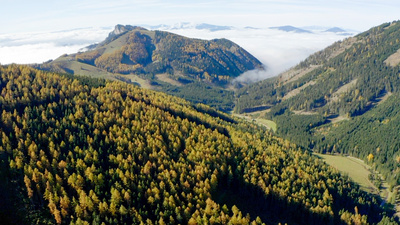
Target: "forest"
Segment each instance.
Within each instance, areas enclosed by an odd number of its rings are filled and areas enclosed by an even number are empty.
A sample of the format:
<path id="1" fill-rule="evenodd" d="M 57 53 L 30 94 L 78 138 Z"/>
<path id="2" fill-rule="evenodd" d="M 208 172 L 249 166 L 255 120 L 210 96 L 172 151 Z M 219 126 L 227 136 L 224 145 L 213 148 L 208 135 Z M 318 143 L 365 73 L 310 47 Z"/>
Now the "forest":
<path id="1" fill-rule="evenodd" d="M 396 224 L 389 209 L 382 209 L 380 197 L 368 195 L 348 178 L 302 149 L 286 140 L 276 137 L 264 128 L 217 111 L 203 104 L 192 104 L 182 99 L 158 92 L 142 89 L 130 84 L 39 71 L 26 66 L 11 65 L 0 67 L 0 180 L 0 215 L 4 223 L 23 224 L 279 224 L 365 224 L 369 223 Z"/>

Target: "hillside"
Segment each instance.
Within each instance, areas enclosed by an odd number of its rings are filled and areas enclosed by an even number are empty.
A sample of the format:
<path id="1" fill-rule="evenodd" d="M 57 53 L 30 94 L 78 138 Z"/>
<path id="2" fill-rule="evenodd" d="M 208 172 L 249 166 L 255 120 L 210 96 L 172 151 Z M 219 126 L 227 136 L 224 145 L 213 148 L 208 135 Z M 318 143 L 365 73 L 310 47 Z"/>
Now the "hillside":
<path id="1" fill-rule="evenodd" d="M 399 74 L 400 70 L 398 52 L 400 48 L 400 23 L 396 21 L 378 26 L 356 36 L 334 44 L 327 48 L 311 56 L 297 66 L 275 78 L 269 79 L 244 88 L 237 93 L 238 98 L 236 108 L 238 112 L 256 111 L 261 105 L 269 109 L 267 117 L 277 122 L 278 129 L 277 134 L 288 138 L 294 142 L 318 152 L 329 153 L 341 153 L 353 155 L 367 161 L 367 156 L 373 154 L 374 160 L 368 161 L 372 166 L 380 171 L 392 186 L 400 183 L 400 171 L 398 146 L 400 142 L 396 135 L 400 121 L 397 114 L 400 81 Z"/>
<path id="2" fill-rule="evenodd" d="M 201 224 L 209 223 L 222 224 L 275 224 L 279 223 L 300 224 L 313 224 L 376 223 L 382 219 L 385 212 L 379 206 L 380 200 L 363 192 L 347 178 L 342 176 L 334 169 L 288 142 L 273 136 L 263 128 L 231 117 L 201 104 L 194 105 L 178 98 L 119 82 L 113 82 L 76 76 L 61 76 L 21 66 L 12 65 L 7 67 L 0 67 L 0 133 L 2 137 L 0 144 L 0 198 L 0 214 L 3 223 L 10 221 L 19 224 Z"/>
<path id="3" fill-rule="evenodd" d="M 158 90 L 182 97 L 197 103 L 205 103 L 226 111 L 232 110 L 233 104 L 233 93 L 224 89 L 230 85 L 230 81 L 248 70 L 259 69 L 263 67 L 259 60 L 238 45 L 226 39 L 203 40 L 188 38 L 165 31 L 152 31 L 136 26 L 128 26 L 117 25 L 105 40 L 97 45 L 89 46 L 87 51 L 69 55 L 64 55 L 53 61 L 38 65 L 36 68 L 50 71 L 105 78 L 114 80 L 118 79 L 130 83 L 134 83 L 145 88 Z M 202 86 L 206 85 L 210 89 L 209 93 L 202 92 L 197 84 L 186 88 L 186 84 L 196 83 Z M 189 93 L 194 89 L 203 93 L 200 96 Z M 225 95 L 230 95 L 227 100 Z"/>

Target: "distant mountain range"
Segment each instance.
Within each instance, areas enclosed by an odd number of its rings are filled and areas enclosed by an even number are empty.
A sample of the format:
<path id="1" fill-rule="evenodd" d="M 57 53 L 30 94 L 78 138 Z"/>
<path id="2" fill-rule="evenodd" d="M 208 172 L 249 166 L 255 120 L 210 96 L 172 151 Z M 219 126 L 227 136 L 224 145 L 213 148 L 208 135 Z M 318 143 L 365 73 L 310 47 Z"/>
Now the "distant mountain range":
<path id="1" fill-rule="evenodd" d="M 343 29 L 338 27 L 327 28 L 315 27 L 310 27 L 300 28 L 292 26 L 286 25 L 288 26 L 270 27 L 270 29 L 282 30 L 280 31 L 299 33 L 307 33 L 322 32 L 326 32 L 335 33 L 341 35 L 348 36 L 353 35 L 356 33 L 354 31 L 346 30 Z"/>
<path id="2" fill-rule="evenodd" d="M 248 26 L 241 28 L 230 26 L 225 26 L 215 25 L 204 23 L 198 24 L 194 23 L 182 22 L 184 23 L 179 23 L 172 25 L 167 25 L 163 24 L 157 25 L 141 25 L 144 27 L 153 30 L 171 30 L 190 29 L 207 30 L 212 32 L 232 30 L 239 29 L 246 29 L 251 30 L 258 29 L 267 29 L 266 28 L 259 28 L 250 26 Z M 355 34 L 356 32 L 352 30 L 347 30 L 337 27 L 320 27 L 316 26 L 300 27 L 296 27 L 289 25 L 284 26 L 280 26 L 272 27 L 267 28 L 268 29 L 272 29 L 279 30 L 287 32 L 304 33 L 332 32 L 333 33 L 345 34 L 348 35 Z"/>

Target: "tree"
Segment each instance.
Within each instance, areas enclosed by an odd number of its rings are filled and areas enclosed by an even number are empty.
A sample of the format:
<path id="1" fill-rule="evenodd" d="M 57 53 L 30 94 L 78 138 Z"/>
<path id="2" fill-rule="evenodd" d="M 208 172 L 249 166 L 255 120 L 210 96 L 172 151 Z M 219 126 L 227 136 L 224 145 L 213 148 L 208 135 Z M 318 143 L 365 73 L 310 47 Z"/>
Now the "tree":
<path id="1" fill-rule="evenodd" d="M 371 153 L 367 156 L 368 162 L 372 162 L 374 158 L 374 155 Z"/>

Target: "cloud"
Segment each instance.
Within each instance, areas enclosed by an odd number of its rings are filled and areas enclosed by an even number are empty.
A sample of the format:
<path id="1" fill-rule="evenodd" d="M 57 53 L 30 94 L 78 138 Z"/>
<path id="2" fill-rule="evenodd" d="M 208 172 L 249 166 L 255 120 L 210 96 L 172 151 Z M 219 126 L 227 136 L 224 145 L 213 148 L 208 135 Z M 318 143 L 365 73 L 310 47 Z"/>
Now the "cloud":
<path id="1" fill-rule="evenodd" d="M 249 84 L 252 83 L 262 80 L 263 80 L 269 77 L 272 77 L 273 75 L 270 71 L 263 69 L 258 69 L 254 70 L 251 70 L 246 72 L 242 74 L 238 77 L 233 80 L 232 83 L 236 83 L 237 82 Z"/>
<path id="2" fill-rule="evenodd" d="M 0 36 L 0 64 L 6 64 L 15 63 L 22 64 L 41 63 L 51 59 L 55 59 L 64 54 L 69 54 L 78 52 L 81 49 L 91 44 L 99 42 L 104 40 L 112 29 L 111 27 L 107 28 L 84 28 L 52 32 L 28 33 L 6 34 Z"/>
<path id="3" fill-rule="evenodd" d="M 60 56 L 64 54 L 68 54 L 77 52 L 81 48 L 85 47 L 87 45 L 82 45 L 60 46 L 56 45 L 53 43 L 42 43 L 40 44 L 28 44 L 17 46 L 4 47 L 0 47 L 0 63 L 5 64 L 16 63 L 21 64 L 42 63 L 51 59 L 55 59 Z"/>

